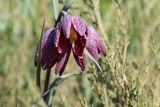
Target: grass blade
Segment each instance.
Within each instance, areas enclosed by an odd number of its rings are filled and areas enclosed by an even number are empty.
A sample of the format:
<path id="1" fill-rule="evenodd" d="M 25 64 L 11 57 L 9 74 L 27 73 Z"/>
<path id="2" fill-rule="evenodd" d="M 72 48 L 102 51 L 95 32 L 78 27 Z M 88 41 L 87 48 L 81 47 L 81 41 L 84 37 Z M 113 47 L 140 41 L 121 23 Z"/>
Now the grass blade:
<path id="1" fill-rule="evenodd" d="M 85 53 L 89 58 L 90 59 L 94 62 L 98 69 L 102 72 L 102 70 L 98 62 L 93 58 L 89 52 L 85 49 Z"/>
<path id="2" fill-rule="evenodd" d="M 57 20 L 58 16 L 58 11 L 59 13 L 58 6 L 58 0 L 53 0 L 53 3 L 54 15 L 55 20 Z"/>
<path id="3" fill-rule="evenodd" d="M 41 35 L 38 46 L 38 62 L 36 72 L 36 85 L 41 89 L 40 81 L 41 79 L 41 56 L 42 54 L 41 49 L 41 45 L 43 34 L 45 22 L 45 19 L 44 19 L 42 27 Z"/>
<path id="4" fill-rule="evenodd" d="M 76 0 L 67 0 L 65 3 L 65 4 L 62 10 L 65 11 L 67 11 L 71 6 L 74 2 Z"/>

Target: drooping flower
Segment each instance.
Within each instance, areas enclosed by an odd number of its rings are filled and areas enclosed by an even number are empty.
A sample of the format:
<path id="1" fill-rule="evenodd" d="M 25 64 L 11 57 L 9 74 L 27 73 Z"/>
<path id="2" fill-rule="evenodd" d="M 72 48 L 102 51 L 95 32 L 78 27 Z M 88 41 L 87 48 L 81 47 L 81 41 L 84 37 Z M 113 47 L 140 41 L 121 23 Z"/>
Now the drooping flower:
<path id="1" fill-rule="evenodd" d="M 63 20 L 59 22 L 55 29 L 50 29 L 44 34 L 41 47 L 42 49 L 42 67 L 45 71 L 45 69 L 51 69 L 56 63 L 55 72 L 58 73 L 60 75 L 62 74 L 65 68 L 69 58 L 71 50 L 72 50 L 74 57 L 77 63 L 80 67 L 82 71 L 85 69 L 86 61 L 85 53 L 84 51 L 85 49 L 88 50 L 88 51 L 94 59 L 98 61 L 99 55 L 100 53 L 104 53 L 105 55 L 106 50 L 104 45 L 101 39 L 95 29 L 89 25 L 82 19 L 78 16 L 64 15 L 64 16 Z M 36 66 L 38 54 L 37 56 L 37 51 L 36 49 L 35 60 L 35 64 Z"/>

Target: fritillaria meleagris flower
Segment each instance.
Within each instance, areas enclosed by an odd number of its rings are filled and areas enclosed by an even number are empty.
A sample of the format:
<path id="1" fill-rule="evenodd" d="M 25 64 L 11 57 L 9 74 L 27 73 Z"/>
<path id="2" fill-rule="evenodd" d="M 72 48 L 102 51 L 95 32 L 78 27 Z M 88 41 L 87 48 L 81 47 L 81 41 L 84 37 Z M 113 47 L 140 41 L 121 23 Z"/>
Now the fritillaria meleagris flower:
<path id="1" fill-rule="evenodd" d="M 84 52 L 85 48 L 91 55 L 94 59 L 98 61 L 99 55 L 100 53 L 104 53 L 105 55 L 106 50 L 104 45 L 101 39 L 95 29 L 89 25 L 82 19 L 78 16 L 64 15 L 64 16 L 63 20 L 59 22 L 55 29 L 48 29 L 50 30 L 46 31 L 43 37 L 41 45 L 42 53 L 42 69 L 51 69 L 56 63 L 55 72 L 58 73 L 60 75 L 62 74 L 65 68 L 69 58 L 71 50 L 72 50 L 74 57 L 77 63 L 80 67 L 82 71 L 85 69 L 86 62 L 85 51 Z M 35 67 L 37 64 L 38 52 L 36 48 L 35 59 Z"/>

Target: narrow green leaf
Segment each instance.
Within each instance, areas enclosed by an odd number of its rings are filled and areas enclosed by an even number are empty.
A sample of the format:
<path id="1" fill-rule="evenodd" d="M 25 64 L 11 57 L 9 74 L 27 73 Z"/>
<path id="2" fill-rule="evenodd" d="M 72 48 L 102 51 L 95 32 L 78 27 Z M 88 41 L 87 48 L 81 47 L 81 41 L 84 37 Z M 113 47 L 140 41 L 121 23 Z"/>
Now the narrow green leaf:
<path id="1" fill-rule="evenodd" d="M 54 13 L 54 17 L 56 21 L 57 20 L 59 11 L 58 8 L 58 0 L 53 0 L 53 7 L 54 11 L 53 9 Z"/>
<path id="2" fill-rule="evenodd" d="M 66 0 L 65 4 L 63 8 L 63 11 L 67 11 L 71 6 L 74 2 L 76 0 Z"/>
<path id="3" fill-rule="evenodd" d="M 49 88 L 49 90 L 46 93 L 43 94 L 44 97 L 47 94 L 49 95 L 49 102 L 48 102 L 48 107 L 51 107 L 52 106 L 52 98 L 53 98 L 53 96 L 55 95 L 57 87 L 59 84 L 66 79 L 73 76 L 81 76 L 82 74 L 86 74 L 82 72 L 74 72 L 74 73 L 66 74 L 66 75 L 60 76 L 55 79 L 51 83 L 50 87 Z M 49 94 L 48 93 L 49 93 Z"/>
<path id="4" fill-rule="evenodd" d="M 54 87 L 58 86 L 61 82 L 70 77 L 77 76 L 79 76 L 85 73 L 81 72 L 73 72 L 75 73 L 71 73 L 63 75 L 58 77 L 54 80 L 52 81 L 50 86 L 49 89 L 50 90 Z"/>
<path id="5" fill-rule="evenodd" d="M 36 85 L 41 89 L 40 81 L 41 79 L 41 56 L 42 54 L 41 49 L 41 45 L 43 34 L 45 22 L 45 19 L 44 19 L 42 27 L 41 35 L 38 46 L 38 62 L 36 72 Z"/>
<path id="6" fill-rule="evenodd" d="M 90 59 L 94 62 L 98 69 L 102 72 L 102 70 L 98 62 L 93 58 L 89 52 L 85 49 L 85 53 L 89 58 Z"/>

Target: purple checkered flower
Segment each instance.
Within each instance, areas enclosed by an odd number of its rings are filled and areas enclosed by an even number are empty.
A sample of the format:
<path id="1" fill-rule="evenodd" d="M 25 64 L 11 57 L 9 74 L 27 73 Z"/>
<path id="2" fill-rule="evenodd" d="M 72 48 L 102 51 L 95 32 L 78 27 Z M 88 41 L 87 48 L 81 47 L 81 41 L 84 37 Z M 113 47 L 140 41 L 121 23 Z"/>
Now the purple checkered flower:
<path id="1" fill-rule="evenodd" d="M 105 54 L 106 50 L 104 45 L 100 37 L 94 28 L 89 25 L 82 19 L 78 16 L 64 15 L 64 16 L 63 20 L 59 22 L 55 29 L 49 29 L 44 35 L 42 41 L 41 50 L 42 48 L 42 69 L 50 69 L 56 64 L 55 70 L 56 74 L 62 75 L 61 74 L 63 73 L 69 58 L 71 50 L 72 50 L 74 57 L 77 63 L 80 67 L 82 71 L 85 69 L 86 62 L 85 51 L 84 52 L 85 48 L 91 55 L 94 59 L 98 61 L 99 57 L 100 52 L 101 53 Z M 36 48 L 35 59 L 35 65 L 37 65 L 37 61 L 38 55 L 37 49 Z"/>

